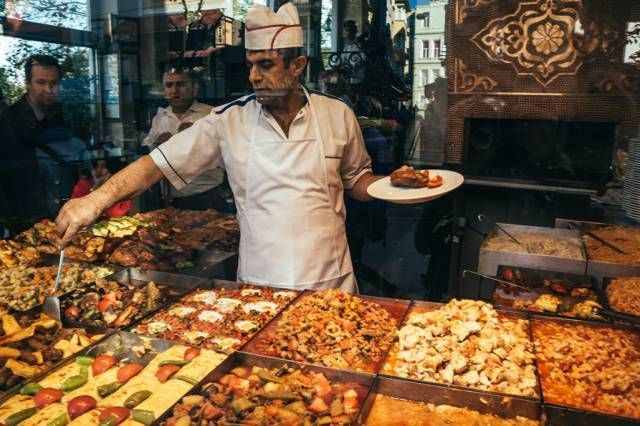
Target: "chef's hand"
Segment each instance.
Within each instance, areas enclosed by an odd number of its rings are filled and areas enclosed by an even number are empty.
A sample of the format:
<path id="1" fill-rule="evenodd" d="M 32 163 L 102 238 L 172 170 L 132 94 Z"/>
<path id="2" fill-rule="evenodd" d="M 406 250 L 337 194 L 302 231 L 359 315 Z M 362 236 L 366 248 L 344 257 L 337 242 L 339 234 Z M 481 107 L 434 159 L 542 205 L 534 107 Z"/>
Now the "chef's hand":
<path id="1" fill-rule="evenodd" d="M 178 132 L 180 132 L 189 128 L 194 124 L 191 122 L 184 122 L 183 124 L 182 122 L 178 128 Z"/>
<path id="2" fill-rule="evenodd" d="M 170 139 L 173 135 L 172 134 L 168 132 L 164 132 L 157 137 L 155 142 L 156 146 L 158 146 L 164 143 Z"/>
<path id="3" fill-rule="evenodd" d="M 92 196 L 94 194 L 90 194 L 84 197 L 69 200 L 61 209 L 55 221 L 57 233 L 61 237 L 60 242 L 61 248 L 67 245 L 80 229 L 93 223 L 101 214 L 103 209 L 101 209 Z"/>

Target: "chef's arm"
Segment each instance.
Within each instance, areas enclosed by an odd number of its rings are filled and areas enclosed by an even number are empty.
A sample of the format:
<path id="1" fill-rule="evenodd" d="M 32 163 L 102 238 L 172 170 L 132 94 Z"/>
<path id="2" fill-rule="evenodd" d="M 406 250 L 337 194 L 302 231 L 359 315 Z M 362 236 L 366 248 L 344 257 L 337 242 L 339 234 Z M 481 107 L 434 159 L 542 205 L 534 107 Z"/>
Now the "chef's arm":
<path id="1" fill-rule="evenodd" d="M 385 176 L 378 176 L 374 175 L 370 172 L 369 172 L 362 175 L 356 182 L 352 189 L 347 191 L 347 194 L 351 197 L 359 201 L 371 201 L 372 197 L 368 194 L 367 190 L 369 186 L 376 181 L 383 178 Z"/>
<path id="2" fill-rule="evenodd" d="M 118 201 L 135 197 L 160 180 L 164 176 L 149 155 L 142 157 L 117 173 L 96 190 L 84 197 L 70 200 L 63 206 L 56 219 L 56 225 L 58 233 L 62 238 L 61 243 L 65 245 L 82 228 L 91 224 L 108 208 Z"/>

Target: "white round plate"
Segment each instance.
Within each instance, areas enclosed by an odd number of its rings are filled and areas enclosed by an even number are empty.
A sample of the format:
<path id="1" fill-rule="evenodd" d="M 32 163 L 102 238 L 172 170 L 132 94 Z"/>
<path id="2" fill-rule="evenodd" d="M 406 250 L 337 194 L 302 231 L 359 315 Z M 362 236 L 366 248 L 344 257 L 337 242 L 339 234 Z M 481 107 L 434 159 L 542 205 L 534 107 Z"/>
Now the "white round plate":
<path id="1" fill-rule="evenodd" d="M 459 173 L 447 170 L 429 170 L 430 175 L 438 175 L 443 177 L 443 185 L 437 188 L 406 188 L 396 187 L 391 184 L 390 176 L 388 176 L 375 182 L 369 186 L 367 191 L 370 196 L 374 198 L 398 204 L 415 204 L 427 202 L 436 199 L 457 188 L 463 184 L 464 180 L 463 176 Z"/>

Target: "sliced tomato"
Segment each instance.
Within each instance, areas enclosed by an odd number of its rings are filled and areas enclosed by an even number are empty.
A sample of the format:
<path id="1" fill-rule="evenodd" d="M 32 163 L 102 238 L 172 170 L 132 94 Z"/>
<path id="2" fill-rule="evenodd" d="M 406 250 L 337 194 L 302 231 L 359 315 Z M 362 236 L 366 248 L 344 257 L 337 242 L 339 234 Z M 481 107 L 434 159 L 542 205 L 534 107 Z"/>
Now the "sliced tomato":
<path id="1" fill-rule="evenodd" d="M 156 376 L 161 383 L 165 383 L 172 376 L 178 371 L 180 370 L 181 366 L 170 364 L 160 366 L 156 373 Z"/>
<path id="2" fill-rule="evenodd" d="M 102 424 L 102 422 L 110 421 L 109 424 L 112 425 L 117 425 L 125 421 L 130 415 L 130 410 L 124 407 L 107 407 L 100 412 L 99 420 Z"/>
<path id="3" fill-rule="evenodd" d="M 94 360 L 92 364 L 92 372 L 94 377 L 99 375 L 105 372 L 118 363 L 118 359 L 112 355 L 104 354 L 97 356 Z"/>
<path id="4" fill-rule="evenodd" d="M 79 318 L 80 314 L 80 309 L 76 306 L 69 306 L 65 311 L 65 316 L 66 318 L 75 320 L 75 319 Z"/>
<path id="5" fill-rule="evenodd" d="M 106 312 L 112 304 L 113 304 L 117 301 L 117 297 L 115 292 L 110 292 L 103 296 L 103 297 L 98 303 L 97 307 L 100 312 Z"/>
<path id="6" fill-rule="evenodd" d="M 137 375 L 144 367 L 143 365 L 136 363 L 130 363 L 120 367 L 117 373 L 117 380 L 121 383 L 125 383 L 133 377 Z"/>
<path id="7" fill-rule="evenodd" d="M 97 404 L 96 400 L 90 396 L 86 395 L 82 395 L 74 398 L 70 400 L 67 407 L 68 413 L 71 419 L 74 419 L 91 410 L 96 408 Z"/>
<path id="8" fill-rule="evenodd" d="M 36 393 L 33 398 L 37 408 L 41 409 L 42 408 L 53 403 L 60 401 L 64 394 L 62 390 L 50 388 L 43 388 Z"/>
<path id="9" fill-rule="evenodd" d="M 190 361 L 197 357 L 200 353 L 200 348 L 190 347 L 185 351 L 184 356 L 184 360 L 186 361 Z"/>

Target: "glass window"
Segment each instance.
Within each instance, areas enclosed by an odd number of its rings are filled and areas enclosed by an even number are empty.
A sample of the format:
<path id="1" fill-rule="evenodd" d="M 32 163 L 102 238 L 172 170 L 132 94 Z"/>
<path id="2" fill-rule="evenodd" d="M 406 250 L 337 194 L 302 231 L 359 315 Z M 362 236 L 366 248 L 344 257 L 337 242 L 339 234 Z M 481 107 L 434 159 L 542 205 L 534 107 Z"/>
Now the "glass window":
<path id="1" fill-rule="evenodd" d="M 429 71 L 425 69 L 423 70 L 421 70 L 421 81 L 422 85 L 426 85 L 429 84 Z"/>
<path id="2" fill-rule="evenodd" d="M 74 29 L 81 30 L 89 30 L 91 22 L 89 4 L 89 0 L 58 1 L 60 0 L 8 0 L 4 2 L 6 16 L 32 22 Z"/>
<path id="3" fill-rule="evenodd" d="M 439 40 L 435 40 L 434 43 L 434 56 L 433 54 L 434 59 L 439 59 L 441 54 L 441 41 Z"/>
<path id="4" fill-rule="evenodd" d="M 421 57 L 426 59 L 430 58 L 430 42 L 429 40 L 426 40 L 422 41 L 422 53 Z"/>
<path id="5" fill-rule="evenodd" d="M 430 23 L 431 17 L 429 12 L 425 12 L 422 20 L 422 24 L 424 28 L 428 28 L 430 27 Z"/>

